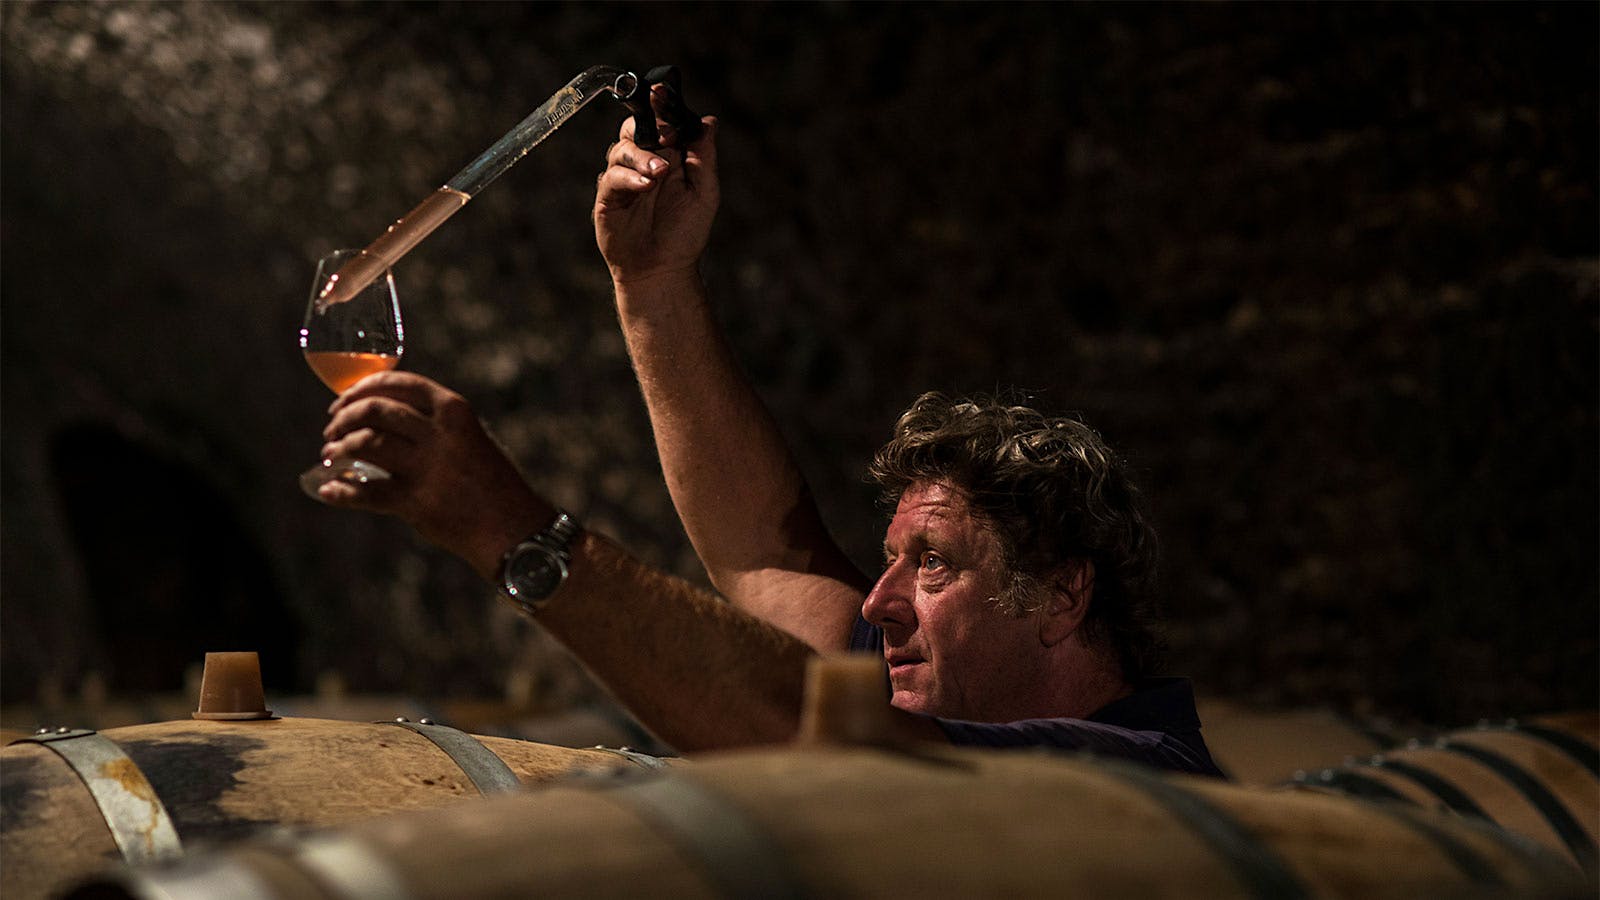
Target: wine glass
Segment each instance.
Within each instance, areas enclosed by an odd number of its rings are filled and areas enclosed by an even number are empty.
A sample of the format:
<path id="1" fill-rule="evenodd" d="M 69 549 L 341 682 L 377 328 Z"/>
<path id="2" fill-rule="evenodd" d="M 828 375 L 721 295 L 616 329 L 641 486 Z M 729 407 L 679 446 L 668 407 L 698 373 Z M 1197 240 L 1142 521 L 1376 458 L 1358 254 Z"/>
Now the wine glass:
<path id="1" fill-rule="evenodd" d="M 387 268 L 358 293 L 338 302 L 329 302 L 329 296 L 342 275 L 366 267 L 350 263 L 371 261 L 363 258 L 364 250 L 336 250 L 319 260 L 299 339 L 300 346 L 309 368 L 338 395 L 369 374 L 396 368 L 403 350 L 403 330 L 399 302 L 392 271 Z M 354 458 L 326 459 L 300 475 L 301 489 L 318 500 L 318 488 L 329 481 L 338 480 L 358 484 L 387 479 L 391 475 L 375 464 Z"/>

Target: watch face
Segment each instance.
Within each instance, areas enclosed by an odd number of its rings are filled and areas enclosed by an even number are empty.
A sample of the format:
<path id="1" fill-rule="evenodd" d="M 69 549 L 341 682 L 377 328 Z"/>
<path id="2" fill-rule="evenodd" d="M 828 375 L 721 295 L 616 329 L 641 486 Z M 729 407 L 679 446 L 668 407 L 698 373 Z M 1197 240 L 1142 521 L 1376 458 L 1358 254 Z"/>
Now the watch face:
<path id="1" fill-rule="evenodd" d="M 535 600 L 547 597 L 557 589 L 565 578 L 567 567 L 565 562 L 558 554 L 546 547 L 536 544 L 530 544 L 519 548 L 507 563 L 505 577 L 507 591 L 516 597 L 526 600 Z"/>

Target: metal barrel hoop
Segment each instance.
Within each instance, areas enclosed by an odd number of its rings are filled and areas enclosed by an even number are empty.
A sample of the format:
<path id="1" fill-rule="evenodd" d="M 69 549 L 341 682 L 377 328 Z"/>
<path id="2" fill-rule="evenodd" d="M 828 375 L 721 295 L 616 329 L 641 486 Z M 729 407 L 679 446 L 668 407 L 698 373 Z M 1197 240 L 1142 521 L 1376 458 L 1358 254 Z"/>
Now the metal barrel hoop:
<path id="1" fill-rule="evenodd" d="M 414 722 L 401 716 L 393 720 L 381 720 L 375 724 L 391 725 L 405 728 L 427 739 L 450 757 L 480 792 L 485 795 L 515 791 L 521 788 L 521 782 L 505 762 L 470 734 L 446 725 L 441 725 L 425 719 Z"/>
<path id="2" fill-rule="evenodd" d="M 171 817 L 150 781 L 120 746 L 95 730 L 57 728 L 20 739 L 14 743 L 31 742 L 41 744 L 62 759 L 84 783 L 103 817 L 118 848 L 129 863 L 145 863 L 182 855 L 182 845 Z"/>

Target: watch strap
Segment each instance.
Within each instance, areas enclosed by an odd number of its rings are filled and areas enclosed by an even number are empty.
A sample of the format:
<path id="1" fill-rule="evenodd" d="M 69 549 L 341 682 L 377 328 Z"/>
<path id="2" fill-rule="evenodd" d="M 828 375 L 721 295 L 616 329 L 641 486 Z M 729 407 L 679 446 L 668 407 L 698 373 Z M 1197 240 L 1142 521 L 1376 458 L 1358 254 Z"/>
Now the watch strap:
<path id="1" fill-rule="evenodd" d="M 558 509 L 556 519 L 532 539 L 550 547 L 564 556 L 570 556 L 570 544 L 580 530 L 576 520 L 563 510 Z"/>

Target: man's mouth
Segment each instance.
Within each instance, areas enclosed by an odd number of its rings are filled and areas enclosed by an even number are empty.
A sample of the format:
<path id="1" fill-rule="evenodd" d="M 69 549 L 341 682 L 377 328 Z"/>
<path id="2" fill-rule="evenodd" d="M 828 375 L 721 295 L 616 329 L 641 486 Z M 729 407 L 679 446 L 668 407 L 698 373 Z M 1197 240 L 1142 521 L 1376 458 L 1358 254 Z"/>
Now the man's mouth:
<path id="1" fill-rule="evenodd" d="M 924 662 L 923 658 L 910 654 L 890 654 L 885 657 L 891 677 L 898 672 L 906 671 L 914 666 Z"/>

